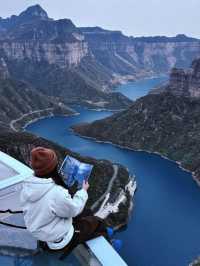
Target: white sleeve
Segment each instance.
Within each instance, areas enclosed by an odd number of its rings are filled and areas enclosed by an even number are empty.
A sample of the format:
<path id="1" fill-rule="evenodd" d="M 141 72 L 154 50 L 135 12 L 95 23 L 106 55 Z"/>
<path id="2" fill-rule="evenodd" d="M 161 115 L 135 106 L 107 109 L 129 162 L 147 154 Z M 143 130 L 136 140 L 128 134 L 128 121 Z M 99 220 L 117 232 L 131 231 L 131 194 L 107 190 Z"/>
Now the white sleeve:
<path id="1" fill-rule="evenodd" d="M 60 187 L 57 194 L 55 198 L 55 204 L 53 207 L 53 209 L 56 215 L 63 218 L 71 218 L 76 216 L 82 212 L 83 208 L 84 208 L 88 198 L 88 196 L 87 192 L 83 189 L 77 191 L 73 197 L 73 199 L 67 190 L 61 187 Z"/>

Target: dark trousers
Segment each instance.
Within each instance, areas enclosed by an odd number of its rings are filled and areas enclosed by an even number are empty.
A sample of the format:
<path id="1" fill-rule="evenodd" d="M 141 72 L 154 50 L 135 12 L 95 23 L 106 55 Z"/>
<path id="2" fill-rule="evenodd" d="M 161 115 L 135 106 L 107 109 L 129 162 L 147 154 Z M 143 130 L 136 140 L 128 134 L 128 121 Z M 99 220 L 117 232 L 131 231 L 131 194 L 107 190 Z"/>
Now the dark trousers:
<path id="1" fill-rule="evenodd" d="M 108 239 L 106 227 L 106 223 L 101 219 L 95 216 L 93 216 L 93 213 L 89 210 L 84 210 L 81 214 L 73 219 L 73 224 L 75 232 L 71 240 L 68 244 L 68 245 L 63 248 L 59 250 L 49 250 L 48 248 L 49 251 L 54 252 L 62 251 L 63 253 L 60 258 L 60 259 L 64 259 L 74 248 L 80 244 L 84 244 L 86 241 L 90 240 L 99 236 L 103 236 Z"/>

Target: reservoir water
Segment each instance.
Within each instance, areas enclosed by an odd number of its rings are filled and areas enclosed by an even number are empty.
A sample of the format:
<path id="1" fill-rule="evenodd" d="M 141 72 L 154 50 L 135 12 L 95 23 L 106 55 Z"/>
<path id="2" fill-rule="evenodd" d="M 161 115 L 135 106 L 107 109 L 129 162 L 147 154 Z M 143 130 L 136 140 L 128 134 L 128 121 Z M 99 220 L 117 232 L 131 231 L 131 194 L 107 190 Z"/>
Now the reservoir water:
<path id="1" fill-rule="evenodd" d="M 137 180 L 138 188 L 135 198 L 133 212 L 126 230 L 118 233 L 116 236 L 122 239 L 124 244 L 120 255 L 125 259 L 129 266 L 185 266 L 200 254 L 200 212 L 199 208 L 200 200 L 200 189 L 193 180 L 191 174 L 180 169 L 177 164 L 168 160 L 164 159 L 157 155 L 150 154 L 145 152 L 137 152 L 121 148 L 108 144 L 99 143 L 76 136 L 70 129 L 71 125 L 86 121 L 91 121 L 111 115 L 111 112 L 101 111 L 103 112 L 93 111 L 79 107 L 76 108 L 80 115 L 68 117 L 56 117 L 40 120 L 28 126 L 26 130 L 53 141 L 84 155 L 89 155 L 98 158 L 103 158 L 118 162 L 128 167 L 131 174 L 135 175 Z M 144 86 L 149 90 L 152 86 L 152 79 L 143 81 Z M 51 260 L 46 258 L 42 265 L 52 265 Z M 134 87 L 140 88 L 141 81 L 134 83 Z M 156 84 L 161 83 L 157 78 Z"/>
<path id="2" fill-rule="evenodd" d="M 160 85 L 168 79 L 168 77 L 167 76 L 163 76 L 161 77 L 153 78 L 140 80 L 136 82 L 132 82 L 125 84 L 121 85 L 117 88 L 116 89 L 117 92 L 121 92 L 122 93 L 129 98 L 133 100 L 134 100 L 147 94 L 151 88 L 159 87 L 159 85 Z"/>

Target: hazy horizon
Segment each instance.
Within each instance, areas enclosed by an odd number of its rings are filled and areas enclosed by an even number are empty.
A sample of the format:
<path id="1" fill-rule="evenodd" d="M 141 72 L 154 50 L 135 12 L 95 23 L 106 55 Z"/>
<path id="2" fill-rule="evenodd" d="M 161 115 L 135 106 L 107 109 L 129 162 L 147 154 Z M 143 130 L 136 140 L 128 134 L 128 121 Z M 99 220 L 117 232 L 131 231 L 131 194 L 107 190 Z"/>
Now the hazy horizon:
<path id="1" fill-rule="evenodd" d="M 198 29 L 198 21 L 200 4 L 200 0 L 192 0 L 188 1 L 184 0 L 169 0 L 164 2 L 160 0 L 143 0 L 137 1 L 131 0 L 127 0 L 123 2 L 119 0 L 110 0 L 107 2 L 104 0 L 100 1 L 86 0 L 82 4 L 77 0 L 68 0 L 67 4 L 65 0 L 57 0 L 56 3 L 45 0 L 20 0 L 20 2 L 13 3 L 13 0 L 8 0 L 3 3 L 1 8 L 0 17 L 6 18 L 12 15 L 17 15 L 23 11 L 28 7 L 32 5 L 38 4 L 47 11 L 49 17 L 56 19 L 67 18 L 71 19 L 76 26 L 80 27 L 87 26 L 91 27 L 96 26 L 111 30 L 120 30 L 125 34 L 130 36 L 174 36 L 178 34 L 184 34 L 193 37 L 200 38 L 200 33 Z"/>

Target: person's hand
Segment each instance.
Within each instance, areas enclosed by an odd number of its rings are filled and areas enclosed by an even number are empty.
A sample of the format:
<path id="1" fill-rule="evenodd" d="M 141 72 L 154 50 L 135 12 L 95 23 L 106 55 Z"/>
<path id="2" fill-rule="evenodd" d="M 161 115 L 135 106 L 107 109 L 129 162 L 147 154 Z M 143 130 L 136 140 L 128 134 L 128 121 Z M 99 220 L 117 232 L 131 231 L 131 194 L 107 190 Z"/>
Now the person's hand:
<path id="1" fill-rule="evenodd" d="M 88 182 L 84 180 L 83 183 L 83 184 L 82 188 L 87 191 L 89 188 L 89 183 Z"/>

